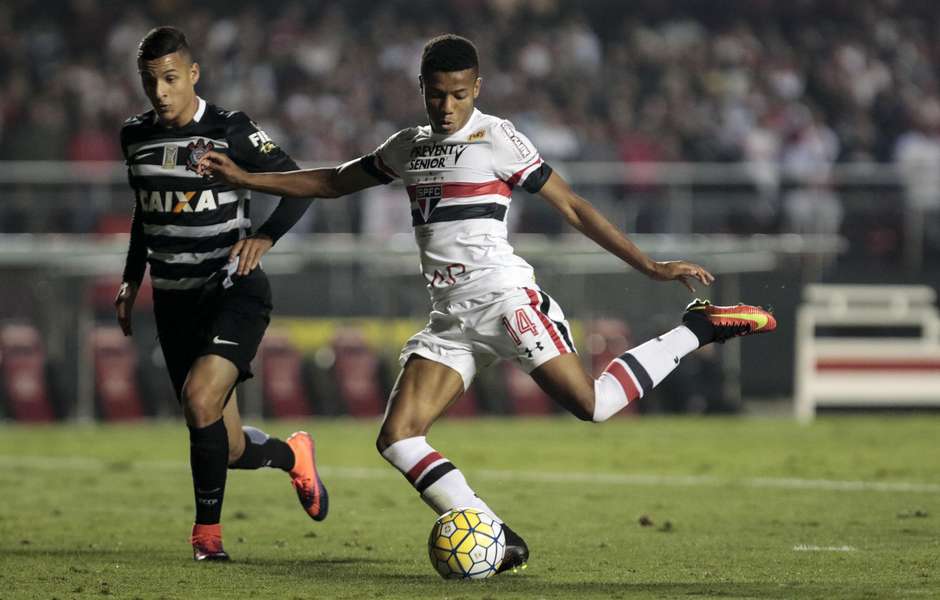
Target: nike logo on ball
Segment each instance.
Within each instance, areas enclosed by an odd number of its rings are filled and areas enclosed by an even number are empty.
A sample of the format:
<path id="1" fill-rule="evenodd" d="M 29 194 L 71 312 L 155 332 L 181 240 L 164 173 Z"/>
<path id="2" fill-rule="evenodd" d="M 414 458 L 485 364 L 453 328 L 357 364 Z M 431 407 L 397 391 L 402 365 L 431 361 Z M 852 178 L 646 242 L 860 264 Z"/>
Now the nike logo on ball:
<path id="1" fill-rule="evenodd" d="M 212 339 L 212 344 L 223 345 L 239 345 L 238 342 L 231 341 L 222 339 L 217 335 Z"/>

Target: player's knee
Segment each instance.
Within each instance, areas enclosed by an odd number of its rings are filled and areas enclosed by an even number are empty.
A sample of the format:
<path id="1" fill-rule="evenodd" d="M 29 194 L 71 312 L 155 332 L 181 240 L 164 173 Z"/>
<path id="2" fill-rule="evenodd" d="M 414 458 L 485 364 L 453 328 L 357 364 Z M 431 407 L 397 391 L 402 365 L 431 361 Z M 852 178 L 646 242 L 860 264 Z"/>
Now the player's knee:
<path id="1" fill-rule="evenodd" d="M 595 400 L 593 390 L 583 390 L 570 394 L 566 400 L 562 402 L 564 406 L 568 407 L 569 411 L 580 420 L 589 422 L 593 422 Z"/>
<path id="2" fill-rule="evenodd" d="M 401 436 L 396 430 L 387 428 L 383 426 L 378 435 L 376 441 L 376 445 L 377 451 L 381 454 L 390 446 L 396 442 L 409 436 Z"/>
<path id="3" fill-rule="evenodd" d="M 221 418 L 222 406 L 222 399 L 212 386 L 203 384 L 197 381 L 187 381 L 182 390 L 182 401 L 188 422 L 192 425 L 199 426 L 206 426 Z"/>
<path id="4" fill-rule="evenodd" d="M 381 454 L 390 446 L 401 438 L 396 439 L 392 433 L 388 431 L 383 427 L 380 431 L 376 439 L 376 449 Z"/>
<path id="5" fill-rule="evenodd" d="M 593 422 L 593 417 L 594 413 L 593 402 L 592 402 L 589 407 L 585 405 L 579 405 L 577 410 L 572 413 L 580 420 L 588 422 Z"/>
<path id="6" fill-rule="evenodd" d="M 409 421 L 400 423 L 394 423 L 387 420 L 382 426 L 376 440 L 376 447 L 379 453 L 384 452 L 388 447 L 397 442 L 404 439 L 425 435 L 426 431 L 425 427 L 418 423 Z"/>

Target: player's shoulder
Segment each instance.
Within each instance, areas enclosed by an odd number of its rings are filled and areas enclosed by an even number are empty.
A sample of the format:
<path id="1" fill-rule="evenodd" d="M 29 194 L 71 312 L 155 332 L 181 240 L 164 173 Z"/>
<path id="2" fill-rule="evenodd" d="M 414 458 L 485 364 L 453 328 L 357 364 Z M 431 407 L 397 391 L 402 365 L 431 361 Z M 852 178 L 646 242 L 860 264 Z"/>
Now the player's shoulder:
<path id="1" fill-rule="evenodd" d="M 130 144 L 141 142 L 146 140 L 155 135 L 156 114 L 154 110 L 150 110 L 145 112 L 129 117 L 123 121 L 120 131 L 120 141 L 123 149 Z"/>
<path id="2" fill-rule="evenodd" d="M 205 113 L 204 120 L 221 126 L 230 131 L 234 131 L 251 128 L 254 129 L 258 128 L 255 122 L 244 112 L 240 110 L 231 110 L 211 103 L 207 103 Z"/>
<path id="3" fill-rule="evenodd" d="M 509 139 L 518 134 L 515 125 L 510 119 L 498 116 L 481 113 L 478 120 L 481 124 L 481 128 L 491 133 L 497 139 Z"/>
<path id="4" fill-rule="evenodd" d="M 537 152 L 531 141 L 525 135 L 518 131 L 512 121 L 506 118 L 491 115 L 481 114 L 481 131 L 486 132 L 494 147 L 502 149 L 512 149 L 511 155 L 515 155 L 519 160 L 527 160 L 535 156 Z"/>
<path id="5" fill-rule="evenodd" d="M 155 110 L 150 110 L 139 114 L 131 116 L 124 120 L 121 128 L 122 134 L 126 131 L 138 130 L 143 128 L 152 126 L 155 119 Z"/>
<path id="6" fill-rule="evenodd" d="M 500 116 L 490 114 L 477 110 L 474 116 L 475 123 L 478 127 L 483 128 L 490 129 L 501 126 L 503 123 L 507 123 L 511 126 L 511 122 L 507 119 Z"/>
<path id="7" fill-rule="evenodd" d="M 389 147 L 398 147 L 407 146 L 415 143 L 421 139 L 423 135 L 422 130 L 423 128 L 419 126 L 415 126 L 402 129 L 393 134 L 386 140 L 385 145 Z"/>

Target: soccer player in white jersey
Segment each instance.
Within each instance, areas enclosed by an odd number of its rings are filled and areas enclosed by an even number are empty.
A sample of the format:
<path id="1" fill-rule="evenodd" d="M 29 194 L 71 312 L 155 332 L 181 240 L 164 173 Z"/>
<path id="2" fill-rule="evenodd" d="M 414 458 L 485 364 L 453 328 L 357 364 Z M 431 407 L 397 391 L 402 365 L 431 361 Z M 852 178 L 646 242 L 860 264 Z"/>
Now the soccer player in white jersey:
<path id="1" fill-rule="evenodd" d="M 406 184 L 423 273 L 432 299 L 430 323 L 407 342 L 400 356 L 403 368 L 391 394 L 376 445 L 382 456 L 399 470 L 439 515 L 457 507 L 476 507 L 500 518 L 471 488 L 461 472 L 425 440 L 432 423 L 468 388 L 477 370 L 501 359 L 514 359 L 550 396 L 582 420 L 604 421 L 655 386 L 678 365 L 682 357 L 705 344 L 738 336 L 772 331 L 777 325 L 773 316 L 759 307 L 744 305 L 721 307 L 696 299 L 686 309 L 682 325 L 619 356 L 594 380 L 577 357 L 561 306 L 536 285 L 531 265 L 515 254 L 507 238 L 506 215 L 513 189 L 518 186 L 547 200 L 574 227 L 643 274 L 660 281 L 678 280 L 693 292 L 692 279 L 708 286 L 715 278 L 704 267 L 685 261 L 655 262 L 632 243 L 548 166 L 530 141 L 506 120 L 482 113 L 473 106 L 481 88 L 476 48 L 469 39 L 447 34 L 430 40 L 423 51 L 419 81 L 430 124 L 398 131 L 372 153 L 334 168 L 249 174 L 220 154 L 208 153 L 201 163 L 201 172 L 234 185 L 273 194 L 300 197 L 337 197 L 400 178 Z M 499 571 L 522 567 L 530 554 L 523 539 L 507 526 L 507 553 Z"/>

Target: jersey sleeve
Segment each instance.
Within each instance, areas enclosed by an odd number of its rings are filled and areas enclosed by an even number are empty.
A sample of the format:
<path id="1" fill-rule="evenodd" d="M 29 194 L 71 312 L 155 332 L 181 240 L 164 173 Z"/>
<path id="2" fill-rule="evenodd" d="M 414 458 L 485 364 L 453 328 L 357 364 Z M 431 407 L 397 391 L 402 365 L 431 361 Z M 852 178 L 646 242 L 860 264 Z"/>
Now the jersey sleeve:
<path id="1" fill-rule="evenodd" d="M 127 282 L 133 282 L 139 286 L 143 278 L 146 269 L 147 249 L 143 231 L 142 216 L 140 213 L 139 205 L 135 203 L 132 215 L 132 219 L 128 249 L 125 259 L 125 264 L 123 272 L 122 281 Z"/>
<path id="2" fill-rule="evenodd" d="M 493 169 L 497 176 L 511 186 L 521 185 L 527 191 L 534 193 L 538 192 L 548 179 L 552 172 L 551 167 L 543 161 L 534 145 L 525 135 L 515 129 L 510 121 L 502 121 L 492 127 L 493 161 Z"/>
<path id="3" fill-rule="evenodd" d="M 408 130 L 402 130 L 390 137 L 373 152 L 362 156 L 359 160 L 363 169 L 383 184 L 387 184 L 400 177 L 398 170 L 399 169 L 400 141 L 402 137 Z"/>
<path id="4" fill-rule="evenodd" d="M 120 129 L 119 142 L 122 155 L 123 156 L 126 168 L 128 181 L 130 183 L 131 179 L 130 162 L 130 156 L 128 155 L 129 139 L 132 137 L 131 128 L 139 123 L 139 117 L 131 117 L 126 120 Z"/>
<path id="5" fill-rule="evenodd" d="M 238 112 L 228 118 L 232 120 L 227 132 L 227 139 L 229 146 L 229 155 L 235 163 L 250 172 L 280 172 L 298 170 L 298 166 L 295 162 L 270 136 L 245 114 Z"/>
<path id="6" fill-rule="evenodd" d="M 139 286 L 143 278 L 146 268 L 147 250 L 143 232 L 142 217 L 139 212 L 139 205 L 136 197 L 132 209 L 132 216 L 129 243 L 125 259 L 125 264 L 121 281 L 134 283 Z M 132 117 L 125 122 L 120 131 L 120 143 L 122 154 L 127 165 L 129 160 L 128 151 L 128 127 L 138 122 L 136 117 Z M 127 170 L 127 176 L 129 183 L 131 180 L 131 173 L 128 165 Z"/>

